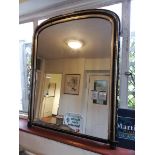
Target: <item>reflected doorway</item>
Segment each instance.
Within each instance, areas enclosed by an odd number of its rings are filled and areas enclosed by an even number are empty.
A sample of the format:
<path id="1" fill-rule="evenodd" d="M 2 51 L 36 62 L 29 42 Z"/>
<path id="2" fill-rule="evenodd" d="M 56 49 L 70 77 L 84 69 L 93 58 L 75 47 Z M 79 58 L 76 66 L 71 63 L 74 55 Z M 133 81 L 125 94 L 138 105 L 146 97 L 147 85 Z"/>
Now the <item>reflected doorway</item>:
<path id="1" fill-rule="evenodd" d="M 61 88 L 62 74 L 47 74 L 45 75 L 44 86 L 43 93 L 42 108 L 42 112 L 41 116 L 42 120 L 43 120 L 49 123 L 56 123 L 56 117 L 54 116 L 57 116 L 58 112 L 60 98 Z"/>
<path id="2" fill-rule="evenodd" d="M 108 120 L 110 108 L 109 103 L 109 83 L 110 85 L 109 75 L 97 74 L 91 74 L 93 75 L 89 75 L 88 84 L 88 91 L 87 106 L 86 123 L 85 132 L 87 135 L 91 135 L 93 136 L 102 138 L 107 139 L 108 137 L 108 131 L 109 127 Z"/>

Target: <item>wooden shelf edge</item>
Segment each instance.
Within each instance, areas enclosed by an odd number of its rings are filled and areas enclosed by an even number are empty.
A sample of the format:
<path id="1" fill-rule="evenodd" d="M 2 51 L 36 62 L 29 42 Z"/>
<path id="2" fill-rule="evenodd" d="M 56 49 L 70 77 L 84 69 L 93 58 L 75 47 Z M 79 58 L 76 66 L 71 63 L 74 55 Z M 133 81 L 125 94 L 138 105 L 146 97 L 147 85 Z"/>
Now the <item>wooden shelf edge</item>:
<path id="1" fill-rule="evenodd" d="M 29 128 L 27 126 L 27 120 L 25 119 L 21 119 L 20 117 L 19 122 L 19 129 L 20 131 L 35 135 L 46 138 L 52 140 L 60 142 L 66 144 L 83 149 L 89 151 L 97 153 L 104 155 L 134 155 L 135 153 L 135 151 L 134 150 L 130 150 L 118 147 L 114 150 L 110 149 L 108 145 L 101 143 L 86 139 L 70 135 L 62 133 L 55 131 L 45 129 L 37 127 L 33 127 Z"/>

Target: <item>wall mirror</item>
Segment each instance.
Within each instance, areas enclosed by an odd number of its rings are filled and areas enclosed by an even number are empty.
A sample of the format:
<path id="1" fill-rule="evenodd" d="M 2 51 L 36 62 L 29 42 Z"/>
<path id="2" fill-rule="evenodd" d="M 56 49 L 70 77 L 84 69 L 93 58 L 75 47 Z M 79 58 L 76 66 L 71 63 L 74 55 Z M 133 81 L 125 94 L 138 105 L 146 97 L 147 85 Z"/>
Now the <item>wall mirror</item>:
<path id="1" fill-rule="evenodd" d="M 76 136 L 85 138 L 100 142 L 113 144 L 115 141 L 115 135 L 116 113 L 117 102 L 116 98 L 117 90 L 118 61 L 119 41 L 119 19 L 117 15 L 111 11 L 105 10 L 94 9 L 92 10 L 85 10 L 51 18 L 45 21 L 40 25 L 37 28 L 34 34 L 33 43 L 32 74 L 32 86 L 31 101 L 29 111 L 29 117 L 28 126 L 37 126 Z"/>

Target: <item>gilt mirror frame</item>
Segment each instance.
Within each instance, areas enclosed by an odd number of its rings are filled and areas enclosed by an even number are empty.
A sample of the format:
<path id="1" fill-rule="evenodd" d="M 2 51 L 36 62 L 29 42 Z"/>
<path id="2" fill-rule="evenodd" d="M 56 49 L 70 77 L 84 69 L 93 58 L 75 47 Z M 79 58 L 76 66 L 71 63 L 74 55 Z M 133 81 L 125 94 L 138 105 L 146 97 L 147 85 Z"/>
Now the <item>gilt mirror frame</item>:
<path id="1" fill-rule="evenodd" d="M 78 11 L 64 15 L 53 17 L 45 21 L 37 27 L 34 33 L 33 39 L 32 62 L 32 67 L 31 88 L 31 92 L 29 108 L 28 115 L 28 127 L 36 126 L 56 131 L 66 134 L 68 134 L 77 137 L 83 138 L 95 141 L 109 144 L 114 147 L 116 146 L 115 135 L 116 137 L 116 132 L 117 112 L 117 104 L 118 84 L 118 80 L 119 64 L 118 66 L 119 60 L 119 42 L 120 28 L 120 24 L 119 17 L 113 12 L 108 10 L 100 9 L 88 9 L 90 10 L 86 10 Z M 113 38 L 113 45 L 111 45 L 113 50 L 111 52 L 111 76 L 111 97 L 110 118 L 110 128 L 108 132 L 108 139 L 103 139 L 98 137 L 94 137 L 94 136 L 76 133 L 61 129 L 53 127 L 53 128 L 49 127 L 46 123 L 44 124 L 40 124 L 36 123 L 33 119 L 34 119 L 35 98 L 36 82 L 36 77 L 37 57 L 38 37 L 41 31 L 47 28 L 47 27 L 66 22 L 76 20 L 82 19 L 86 19 L 88 18 L 98 18 L 110 21 L 110 22 L 113 26 L 112 30 L 113 30 L 112 36 Z"/>

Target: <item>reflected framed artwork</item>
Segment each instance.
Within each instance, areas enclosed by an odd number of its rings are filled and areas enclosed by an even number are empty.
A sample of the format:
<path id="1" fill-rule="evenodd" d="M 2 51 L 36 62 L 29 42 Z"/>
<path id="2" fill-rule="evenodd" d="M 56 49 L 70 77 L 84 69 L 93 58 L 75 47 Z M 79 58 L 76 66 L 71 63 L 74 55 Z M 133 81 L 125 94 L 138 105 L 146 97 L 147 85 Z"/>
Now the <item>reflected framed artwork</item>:
<path id="1" fill-rule="evenodd" d="M 47 92 L 48 94 L 46 95 L 53 97 L 55 97 L 56 83 L 49 83 L 48 86 Z"/>
<path id="2" fill-rule="evenodd" d="M 80 83 L 80 74 L 66 74 L 65 77 L 64 92 L 64 94 L 79 95 L 79 89 L 80 85 L 79 87 Z"/>

